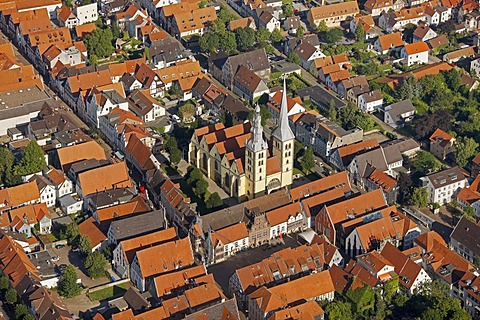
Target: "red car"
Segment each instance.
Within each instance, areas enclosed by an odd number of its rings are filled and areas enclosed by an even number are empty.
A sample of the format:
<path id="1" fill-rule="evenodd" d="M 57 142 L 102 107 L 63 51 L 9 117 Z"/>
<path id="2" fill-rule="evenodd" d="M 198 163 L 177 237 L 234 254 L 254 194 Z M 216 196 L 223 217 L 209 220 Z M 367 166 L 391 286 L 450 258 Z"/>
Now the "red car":
<path id="1" fill-rule="evenodd" d="M 298 13 L 300 11 L 298 9 L 294 9 L 294 13 Z"/>

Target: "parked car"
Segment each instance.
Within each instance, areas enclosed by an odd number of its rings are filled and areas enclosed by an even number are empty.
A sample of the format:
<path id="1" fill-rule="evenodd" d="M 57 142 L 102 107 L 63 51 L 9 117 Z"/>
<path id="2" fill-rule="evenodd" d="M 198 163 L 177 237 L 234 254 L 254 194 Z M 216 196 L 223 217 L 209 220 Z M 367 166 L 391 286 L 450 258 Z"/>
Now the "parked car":
<path id="1" fill-rule="evenodd" d="M 54 247 L 57 249 L 61 249 L 65 248 L 65 245 L 61 244 L 59 244 Z"/>
<path id="2" fill-rule="evenodd" d="M 63 272 L 67 267 L 67 264 L 61 264 L 58 266 L 59 270 Z"/>
<path id="3" fill-rule="evenodd" d="M 52 257 L 51 260 L 51 261 L 56 262 L 60 260 L 60 257 L 58 256 L 54 256 L 56 257 Z"/>

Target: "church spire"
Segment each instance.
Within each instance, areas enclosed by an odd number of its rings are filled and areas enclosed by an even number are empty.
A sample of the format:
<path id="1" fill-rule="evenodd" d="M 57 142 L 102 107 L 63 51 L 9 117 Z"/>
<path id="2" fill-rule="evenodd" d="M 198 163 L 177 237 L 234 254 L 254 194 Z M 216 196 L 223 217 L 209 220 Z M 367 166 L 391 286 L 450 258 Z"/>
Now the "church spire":
<path id="1" fill-rule="evenodd" d="M 288 114 L 287 89 L 286 91 L 286 80 L 284 77 L 284 82 L 282 96 L 280 111 L 277 128 L 273 131 L 273 136 L 281 141 L 286 141 L 290 140 L 295 139 L 295 137 L 289 125 Z"/>
<path id="2" fill-rule="evenodd" d="M 257 103 L 255 110 L 255 114 L 252 123 L 251 133 L 252 133 L 251 137 L 247 142 L 247 146 L 250 150 L 254 151 L 258 151 L 263 150 L 267 148 L 267 144 L 263 136 L 263 128 L 261 123 L 261 119 L 260 108 Z"/>

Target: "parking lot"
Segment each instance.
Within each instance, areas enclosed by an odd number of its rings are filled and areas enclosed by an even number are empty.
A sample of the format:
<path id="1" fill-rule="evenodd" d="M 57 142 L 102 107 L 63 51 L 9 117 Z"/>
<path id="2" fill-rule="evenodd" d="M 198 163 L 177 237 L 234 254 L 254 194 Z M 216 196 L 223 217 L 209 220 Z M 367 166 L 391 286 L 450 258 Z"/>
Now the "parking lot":
<path id="1" fill-rule="evenodd" d="M 286 236 L 283 239 L 285 244 L 276 245 L 275 247 L 267 248 L 263 246 L 238 253 L 234 256 L 225 261 L 211 266 L 207 268 L 209 273 L 213 274 L 216 282 L 218 283 L 226 295 L 230 296 L 228 289 L 228 284 L 230 276 L 238 269 L 260 261 L 268 257 L 278 251 L 290 247 L 294 248 L 300 245 L 296 241 L 296 235 Z"/>

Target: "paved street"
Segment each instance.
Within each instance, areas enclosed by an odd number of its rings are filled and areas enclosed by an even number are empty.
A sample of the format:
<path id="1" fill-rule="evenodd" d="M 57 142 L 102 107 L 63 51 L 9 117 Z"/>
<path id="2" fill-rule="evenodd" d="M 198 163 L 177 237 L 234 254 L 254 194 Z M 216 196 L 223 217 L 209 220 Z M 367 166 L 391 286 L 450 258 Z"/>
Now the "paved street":
<path id="1" fill-rule="evenodd" d="M 296 242 L 296 235 L 283 237 L 285 243 L 271 248 L 260 247 L 252 249 L 239 253 L 225 261 L 208 267 L 208 272 L 213 274 L 216 282 L 220 285 L 225 294 L 229 296 L 228 287 L 228 281 L 230 276 L 238 269 L 260 261 L 268 257 L 273 253 L 285 248 L 291 247 L 293 248 L 300 245 Z"/>

